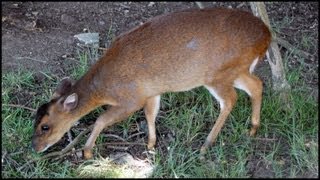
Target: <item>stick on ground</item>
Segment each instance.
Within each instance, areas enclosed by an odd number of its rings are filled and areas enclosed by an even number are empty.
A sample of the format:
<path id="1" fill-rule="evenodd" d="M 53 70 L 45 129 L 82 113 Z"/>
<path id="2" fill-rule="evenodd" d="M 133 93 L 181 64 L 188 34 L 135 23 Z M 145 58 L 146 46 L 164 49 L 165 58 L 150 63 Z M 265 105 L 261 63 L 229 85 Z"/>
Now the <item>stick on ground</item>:
<path id="1" fill-rule="evenodd" d="M 3 104 L 3 105 L 11 107 L 14 107 L 26 109 L 31 111 L 36 112 L 36 109 L 35 109 L 21 105 L 15 104 Z"/>

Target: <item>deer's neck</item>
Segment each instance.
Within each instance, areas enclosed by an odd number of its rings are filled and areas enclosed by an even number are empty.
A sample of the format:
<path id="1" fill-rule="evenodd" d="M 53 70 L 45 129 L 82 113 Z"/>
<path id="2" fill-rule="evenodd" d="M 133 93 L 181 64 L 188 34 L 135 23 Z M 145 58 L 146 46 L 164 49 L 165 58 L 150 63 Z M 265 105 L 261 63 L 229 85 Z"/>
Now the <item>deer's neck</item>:
<path id="1" fill-rule="evenodd" d="M 81 117 L 87 114 L 98 107 L 104 104 L 102 101 L 103 97 L 99 92 L 99 89 L 95 84 L 92 78 L 92 77 L 86 75 L 77 81 L 73 88 L 73 93 L 76 93 L 78 96 L 78 100 L 77 111 L 75 111 L 75 116 L 80 117 Z"/>

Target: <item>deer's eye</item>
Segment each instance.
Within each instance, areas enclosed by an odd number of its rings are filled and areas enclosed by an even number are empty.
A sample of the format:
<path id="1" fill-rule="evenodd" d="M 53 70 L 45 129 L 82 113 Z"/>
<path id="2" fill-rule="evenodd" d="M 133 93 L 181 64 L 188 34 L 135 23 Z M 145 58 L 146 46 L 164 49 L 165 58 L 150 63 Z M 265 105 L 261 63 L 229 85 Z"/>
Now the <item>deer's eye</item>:
<path id="1" fill-rule="evenodd" d="M 47 125 L 42 125 L 41 128 L 41 130 L 45 132 L 49 130 L 49 126 Z"/>

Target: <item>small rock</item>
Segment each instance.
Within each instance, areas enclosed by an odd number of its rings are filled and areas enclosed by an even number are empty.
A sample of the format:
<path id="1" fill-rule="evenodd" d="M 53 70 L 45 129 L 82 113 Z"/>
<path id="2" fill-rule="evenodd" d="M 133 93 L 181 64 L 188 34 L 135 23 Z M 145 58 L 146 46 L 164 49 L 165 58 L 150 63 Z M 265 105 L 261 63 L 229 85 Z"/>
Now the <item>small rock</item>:
<path id="1" fill-rule="evenodd" d="M 105 25 L 105 22 L 103 21 L 99 21 L 99 25 Z"/>
<path id="2" fill-rule="evenodd" d="M 80 34 L 74 35 L 74 37 L 78 39 L 78 40 L 82 42 L 86 45 L 92 45 L 94 47 L 99 47 L 99 33 L 82 33 Z"/>
<path id="3" fill-rule="evenodd" d="M 129 10 L 124 10 L 125 15 L 126 14 L 129 13 Z"/>
<path id="4" fill-rule="evenodd" d="M 2 22 L 5 22 L 8 18 L 6 16 L 2 16 Z"/>
<path id="5" fill-rule="evenodd" d="M 148 7 L 152 7 L 155 3 L 156 2 L 150 2 L 148 5 Z"/>
<path id="6" fill-rule="evenodd" d="M 36 16 L 40 13 L 36 11 L 35 11 L 31 13 L 35 16 Z"/>
<path id="7" fill-rule="evenodd" d="M 75 17 L 74 19 L 73 17 L 66 14 L 62 14 L 61 17 L 61 22 L 65 24 L 71 24 L 75 21 Z"/>
<path id="8" fill-rule="evenodd" d="M 12 4 L 14 8 L 18 8 L 19 4 Z"/>

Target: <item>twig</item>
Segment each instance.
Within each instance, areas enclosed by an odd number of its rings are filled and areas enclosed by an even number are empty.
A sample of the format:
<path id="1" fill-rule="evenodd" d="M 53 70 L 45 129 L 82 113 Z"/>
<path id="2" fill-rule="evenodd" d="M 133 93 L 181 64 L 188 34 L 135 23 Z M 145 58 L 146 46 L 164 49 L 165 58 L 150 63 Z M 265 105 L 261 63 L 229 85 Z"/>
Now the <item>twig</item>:
<path id="1" fill-rule="evenodd" d="M 145 146 L 148 144 L 142 143 L 138 143 L 122 142 L 112 142 L 108 143 L 102 143 L 95 146 L 97 148 L 107 145 L 106 149 L 107 148 L 111 148 L 116 149 L 127 150 L 128 147 L 124 147 L 114 146 L 112 145 L 140 145 Z M 68 152 L 64 154 L 63 154 L 56 158 L 54 159 L 56 160 L 60 158 L 64 157 L 72 153 L 73 152 Z M 74 152 L 78 152 L 84 150 L 84 147 L 83 147 L 81 148 L 80 148 L 74 151 Z"/>
<path id="2" fill-rule="evenodd" d="M 5 158 L 9 165 L 10 164 L 16 164 L 12 166 L 16 167 L 19 166 L 19 162 L 18 164 L 14 159 L 13 160 L 5 149 L 4 152 L 2 156 L 2 161 L 1 159 L 2 164 L 3 164 L 5 160 Z"/>
<path id="3" fill-rule="evenodd" d="M 12 156 L 24 153 L 24 151 L 17 151 L 19 152 L 15 152 L 8 154 L 11 156 Z"/>
<path id="4" fill-rule="evenodd" d="M 277 43 L 281 46 L 289 50 L 290 50 L 297 55 L 302 57 L 306 59 L 310 58 L 311 56 L 312 58 L 312 54 L 309 53 L 302 50 L 298 49 L 294 46 L 292 45 L 287 41 L 278 37 L 277 36 L 276 41 Z"/>
<path id="5" fill-rule="evenodd" d="M 8 155 L 4 158 L 8 160 L 6 161 L 12 161 L 8 164 L 12 164 L 13 163 L 16 164 L 12 166 L 17 167 L 19 166 L 19 163 L 15 160 L 13 159 Z M 12 163 L 11 163 L 11 162 L 12 162 Z"/>
<path id="6" fill-rule="evenodd" d="M 68 141 L 71 142 L 72 142 L 72 137 L 70 129 L 67 134 L 68 134 Z"/>
<path id="7" fill-rule="evenodd" d="M 81 132 L 70 144 L 67 144 L 69 145 L 62 150 L 63 151 L 58 151 L 60 154 L 64 154 L 65 153 L 74 147 L 79 141 L 82 136 L 91 131 L 94 125 L 92 125 L 87 128 L 89 129 L 85 129 L 87 130 Z M 48 153 L 47 156 L 49 155 Z"/>
<path id="8" fill-rule="evenodd" d="M 102 134 L 102 136 L 107 137 L 113 137 L 122 141 L 126 142 L 126 140 L 117 135 L 111 134 Z"/>
<path id="9" fill-rule="evenodd" d="M 19 171 L 20 171 L 28 165 L 37 161 L 43 160 L 54 156 L 59 156 L 58 158 L 54 158 L 56 159 L 61 158 L 68 155 L 73 152 L 67 152 L 69 151 L 77 144 L 82 136 L 89 132 L 93 128 L 94 124 L 87 127 L 89 128 L 85 130 L 80 133 L 72 142 L 67 145 L 69 146 L 65 147 L 62 151 L 57 151 L 49 153 L 45 155 L 38 159 L 28 161 L 22 166 L 16 169 Z M 103 143 L 95 146 L 98 147 L 105 145 L 140 145 L 146 146 L 146 144 L 144 143 L 132 143 L 128 142 L 124 141 L 126 142 L 119 142 Z M 81 151 L 85 148 L 83 147 L 81 148 L 74 151 Z M 112 146 L 114 147 L 116 146 Z"/>
<path id="10" fill-rule="evenodd" d="M 49 75 L 46 73 L 42 71 L 38 71 L 49 79 L 52 80 L 54 79 Z M 58 79 L 59 79 L 56 75 L 52 74 L 52 76 L 54 76 Z"/>
<path id="11" fill-rule="evenodd" d="M 126 142 L 105 142 L 107 143 L 102 143 L 95 146 L 95 147 L 99 147 L 107 145 L 107 148 L 111 146 L 111 148 L 115 146 L 112 145 L 138 145 L 145 146 L 148 144 L 142 143 Z M 82 151 L 84 148 L 85 147 L 75 150 L 77 151 Z"/>
<path id="12" fill-rule="evenodd" d="M 71 154 L 72 153 L 74 152 L 71 151 L 69 152 L 68 152 L 57 157 L 53 159 L 55 161 L 64 157 Z"/>
<path id="13" fill-rule="evenodd" d="M 110 145 L 106 147 L 109 148 L 110 148 L 118 150 L 124 150 L 124 151 L 128 150 L 128 147 L 114 146 Z"/>
<path id="14" fill-rule="evenodd" d="M 144 143 L 139 143 L 125 142 L 112 142 L 110 143 L 104 143 L 101 145 L 141 145 L 145 146 L 148 144 Z"/>
<path id="15" fill-rule="evenodd" d="M 144 132 L 139 132 L 134 134 L 133 134 L 128 137 L 127 140 L 131 139 L 132 138 L 141 134 L 144 134 Z"/>
<path id="16" fill-rule="evenodd" d="M 47 61 L 43 61 L 32 58 L 28 57 L 14 57 L 17 59 L 26 59 L 35 61 L 45 63 L 47 63 Z"/>
<path id="17" fill-rule="evenodd" d="M 2 104 L 10 107 L 12 107 L 23 108 L 31 111 L 36 112 L 36 109 L 35 109 L 21 105 L 15 104 Z"/>

